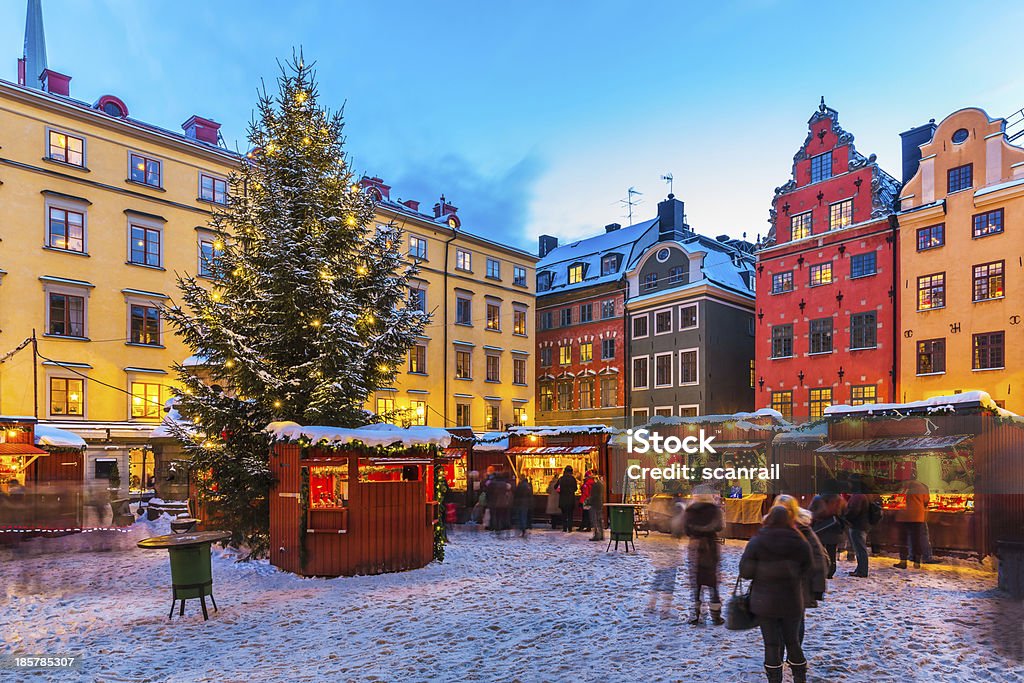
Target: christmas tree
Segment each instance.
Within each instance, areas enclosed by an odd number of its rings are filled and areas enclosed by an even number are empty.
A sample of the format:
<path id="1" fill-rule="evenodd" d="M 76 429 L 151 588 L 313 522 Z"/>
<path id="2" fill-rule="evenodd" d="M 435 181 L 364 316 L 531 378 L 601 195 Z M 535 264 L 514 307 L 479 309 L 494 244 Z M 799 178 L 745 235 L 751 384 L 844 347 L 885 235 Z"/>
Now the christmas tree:
<path id="1" fill-rule="evenodd" d="M 299 55 L 283 67 L 276 94 L 262 93 L 248 135 L 253 151 L 232 177 L 228 203 L 214 214 L 211 225 L 217 236 L 208 265 L 216 279 L 211 287 L 187 273 L 177 278 L 183 303 L 166 308 L 165 317 L 198 357 L 204 358 L 207 375 L 200 378 L 191 367 L 176 366 L 181 389 L 176 391 L 176 409 L 193 424 L 175 428 L 198 476 L 201 497 L 207 500 L 219 523 L 233 529 L 233 542 L 247 544 L 255 556 L 265 553 L 268 522 L 268 439 L 263 430 L 270 421 L 287 420 L 309 425 L 360 426 L 369 420 L 363 406 L 370 392 L 391 384 L 413 341 L 429 318 L 409 304 L 409 278 L 417 271 L 400 254 L 402 232 L 396 225 L 375 225 L 374 201 L 356 185 L 344 152 L 343 115 L 319 107 L 314 73 Z"/>

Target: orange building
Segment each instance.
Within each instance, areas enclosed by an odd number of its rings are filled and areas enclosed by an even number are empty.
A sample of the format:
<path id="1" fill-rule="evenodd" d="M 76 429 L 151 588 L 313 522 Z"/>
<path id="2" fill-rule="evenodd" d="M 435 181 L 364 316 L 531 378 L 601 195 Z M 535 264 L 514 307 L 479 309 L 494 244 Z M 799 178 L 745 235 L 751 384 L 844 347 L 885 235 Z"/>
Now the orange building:
<path id="1" fill-rule="evenodd" d="M 1024 345 L 1019 344 L 1024 327 L 1024 263 L 1021 250 L 1024 221 L 1024 150 L 1012 144 L 1007 136 L 1005 119 L 993 119 L 980 109 L 967 107 L 948 116 L 937 127 L 931 124 L 905 133 L 904 167 L 912 173 L 901 192 L 899 209 L 901 338 L 899 398 L 904 402 L 977 389 L 987 391 L 999 404 L 1017 413 L 1024 412 Z"/>

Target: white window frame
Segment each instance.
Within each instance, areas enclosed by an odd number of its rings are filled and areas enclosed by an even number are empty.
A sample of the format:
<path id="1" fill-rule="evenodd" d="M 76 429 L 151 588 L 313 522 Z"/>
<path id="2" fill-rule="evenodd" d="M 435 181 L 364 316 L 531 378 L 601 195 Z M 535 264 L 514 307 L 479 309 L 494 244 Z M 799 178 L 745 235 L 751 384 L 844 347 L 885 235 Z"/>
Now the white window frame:
<path id="1" fill-rule="evenodd" d="M 84 134 L 63 129 L 51 126 L 47 126 L 45 131 L 44 142 L 44 158 L 48 161 L 74 168 L 81 169 L 87 169 L 87 138 Z M 68 137 L 78 139 L 82 141 L 82 164 L 79 165 L 57 159 L 53 159 L 50 155 L 50 138 L 51 132 Z"/>
<path id="2" fill-rule="evenodd" d="M 659 336 L 671 334 L 675 331 L 674 324 L 673 308 L 666 308 L 654 311 L 652 316 L 654 325 L 654 329 L 653 332 L 654 336 Z M 669 323 L 667 331 L 661 332 L 657 332 L 657 320 L 658 314 L 667 313 L 669 317 Z"/>
<path id="3" fill-rule="evenodd" d="M 154 189 L 164 189 L 164 182 L 165 178 L 164 169 L 164 160 L 148 153 L 133 149 L 127 149 L 127 166 L 128 172 L 127 177 L 127 181 L 132 184 L 147 187 Z M 132 179 L 132 155 L 138 156 L 150 161 L 156 161 L 159 165 L 159 177 L 160 181 L 158 185 L 152 185 L 143 181 L 137 181 Z"/>
<path id="4" fill-rule="evenodd" d="M 528 287 L 528 272 L 525 266 L 514 264 L 513 267 L 513 286 Z"/>
<path id="5" fill-rule="evenodd" d="M 633 408 L 631 411 L 631 418 L 635 419 L 637 418 L 650 419 L 650 410 L 647 408 Z"/>
<path id="6" fill-rule="evenodd" d="M 651 387 L 651 368 L 650 355 L 644 355 L 640 356 L 634 356 L 630 362 L 630 369 L 631 389 L 634 391 L 649 390 Z M 637 375 L 635 369 L 637 360 L 647 360 L 646 384 L 643 386 L 636 386 Z"/>
<path id="7" fill-rule="evenodd" d="M 164 342 L 165 338 L 164 319 L 160 310 L 163 299 L 150 298 L 133 294 L 124 294 L 125 304 L 125 330 L 126 334 L 125 339 L 125 343 L 130 346 L 141 348 L 151 348 L 160 349 L 165 348 Z M 158 344 L 146 344 L 136 343 L 131 341 L 131 309 L 132 305 L 156 308 L 158 312 Z"/>
<path id="8" fill-rule="evenodd" d="M 223 206 L 227 204 L 229 189 L 228 179 L 222 175 L 208 171 L 200 170 L 197 176 L 197 198 L 201 201 L 207 202 Z M 204 176 L 212 179 L 216 181 L 220 181 L 225 184 L 224 201 L 220 202 L 216 201 L 216 190 L 214 187 L 214 198 L 208 199 L 202 197 L 202 181 Z M 162 168 L 161 169 L 161 180 L 163 179 Z"/>
<path id="9" fill-rule="evenodd" d="M 43 244 L 45 249 L 69 254 L 84 255 L 89 255 L 89 227 L 88 202 L 48 195 L 44 201 Z M 70 249 L 50 246 L 50 208 L 82 214 L 82 234 L 83 248 L 81 252 Z"/>
<path id="10" fill-rule="evenodd" d="M 472 252 L 460 248 L 456 248 L 456 262 L 455 269 L 464 272 L 472 272 Z M 465 266 L 461 265 L 463 258 L 465 261 Z"/>
<path id="11" fill-rule="evenodd" d="M 44 336 L 56 338 L 80 340 L 89 340 L 89 324 L 90 320 L 89 309 L 89 300 L 93 285 L 77 285 L 69 283 L 59 283 L 43 281 L 45 325 Z M 50 311 L 50 304 L 49 300 L 51 294 L 59 294 L 83 298 L 83 333 L 82 337 L 73 336 L 55 335 L 48 332 L 51 328 Z"/>
<path id="12" fill-rule="evenodd" d="M 690 304 L 686 304 L 678 306 L 679 331 L 685 331 L 699 328 L 700 321 L 699 306 L 695 303 Z M 683 310 L 688 308 L 693 308 L 695 312 L 695 323 L 691 326 L 683 326 L 683 321 L 684 317 L 682 313 Z"/>
<path id="13" fill-rule="evenodd" d="M 408 238 L 408 251 L 407 251 L 409 258 L 411 258 L 422 261 L 427 261 L 429 254 L 429 243 L 426 238 L 415 234 L 410 234 Z M 423 256 L 420 256 L 412 252 L 413 248 L 413 240 L 423 243 Z"/>
<path id="14" fill-rule="evenodd" d="M 644 339 L 650 337 L 651 333 L 651 321 L 649 311 L 642 314 L 630 316 L 630 327 L 631 339 Z M 636 320 L 641 318 L 646 318 L 646 324 L 647 332 L 642 335 L 636 335 L 635 330 Z"/>
<path id="15" fill-rule="evenodd" d="M 700 366 L 700 354 L 699 347 L 692 347 L 678 350 L 679 360 L 680 358 L 679 371 L 679 386 L 696 386 L 700 384 L 701 369 Z M 692 382 L 682 382 L 683 354 L 692 352 L 695 354 L 696 362 L 696 372 L 698 379 Z"/>
<path id="16" fill-rule="evenodd" d="M 496 280 L 501 280 L 501 260 L 487 256 L 486 261 L 485 277 Z M 495 267 L 495 274 L 491 274 L 492 263 Z"/>
<path id="17" fill-rule="evenodd" d="M 674 408 L 670 405 L 668 406 L 655 406 L 653 409 L 653 413 L 655 417 L 674 417 Z M 659 411 L 667 411 L 667 415 L 659 414 Z"/>
<path id="18" fill-rule="evenodd" d="M 675 371 L 674 352 L 670 351 L 668 352 L 654 353 L 653 375 L 654 387 L 655 389 L 670 388 L 674 386 Z M 657 384 L 657 367 L 658 359 L 663 357 L 669 357 L 670 361 L 669 376 L 668 384 Z"/>
<path id="19" fill-rule="evenodd" d="M 126 229 L 126 251 L 125 260 L 128 265 L 152 269 L 164 269 L 164 260 L 166 243 L 165 238 L 165 225 L 163 221 L 145 217 L 133 212 L 128 212 Z M 132 227 L 136 227 L 156 230 L 159 234 L 159 261 L 156 266 L 132 261 Z"/>
<path id="20" fill-rule="evenodd" d="M 684 410 L 693 409 L 696 411 L 696 416 L 700 415 L 700 404 L 681 404 L 678 406 L 679 410 L 679 416 L 683 417 Z"/>
<path id="21" fill-rule="evenodd" d="M 56 368 L 51 371 L 48 370 L 45 375 L 45 390 L 46 412 L 47 416 L 51 419 L 68 420 L 86 420 L 88 412 L 88 388 L 89 380 L 85 377 L 71 373 L 62 368 Z M 51 392 L 51 381 L 55 379 L 74 380 L 81 380 L 82 384 L 82 394 L 81 398 L 82 408 L 82 413 L 79 415 L 61 414 L 55 414 L 51 412 L 52 403 Z M 90 369 L 88 368 L 75 368 L 84 374 Z"/>

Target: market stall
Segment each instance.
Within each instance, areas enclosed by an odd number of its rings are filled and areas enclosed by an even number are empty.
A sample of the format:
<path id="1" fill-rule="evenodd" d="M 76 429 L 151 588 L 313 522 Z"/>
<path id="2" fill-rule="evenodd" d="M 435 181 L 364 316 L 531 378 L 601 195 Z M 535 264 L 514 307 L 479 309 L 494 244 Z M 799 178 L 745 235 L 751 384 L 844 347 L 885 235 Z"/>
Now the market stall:
<path id="1" fill-rule="evenodd" d="M 291 422 L 271 423 L 267 429 L 273 441 L 269 464 L 276 480 L 270 492 L 270 532 L 271 564 L 304 576 L 331 576 L 381 573 L 414 569 L 428 564 L 440 551 L 438 544 L 443 540 L 443 521 L 439 514 L 438 482 L 446 467 L 441 452 L 452 443 L 452 435 L 443 429 L 423 427 L 402 428 L 391 425 L 372 425 L 362 428 L 304 427 Z"/>

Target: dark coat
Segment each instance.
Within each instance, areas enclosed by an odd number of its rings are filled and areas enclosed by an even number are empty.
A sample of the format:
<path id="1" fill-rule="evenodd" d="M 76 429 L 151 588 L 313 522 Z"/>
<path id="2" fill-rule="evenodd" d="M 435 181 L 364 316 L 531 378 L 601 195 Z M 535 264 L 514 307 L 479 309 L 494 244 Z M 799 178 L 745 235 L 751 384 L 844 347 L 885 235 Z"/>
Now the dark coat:
<path id="1" fill-rule="evenodd" d="M 741 558 L 739 566 L 740 576 L 752 580 L 750 592 L 750 608 L 752 613 L 759 617 L 770 618 L 789 618 L 798 617 L 803 613 L 805 593 L 805 579 L 811 568 L 811 549 L 800 533 L 791 528 L 762 528 L 748 543 Z"/>
<path id="2" fill-rule="evenodd" d="M 533 506 L 533 498 L 534 494 L 532 486 L 529 481 L 524 479 L 517 486 L 514 492 L 514 496 L 513 505 L 518 509 L 523 509 L 530 510 Z"/>
<path id="3" fill-rule="evenodd" d="M 851 528 L 861 531 L 868 531 L 871 527 L 869 515 L 870 500 L 866 494 L 860 493 L 853 493 L 847 502 L 845 517 Z"/>
<path id="4" fill-rule="evenodd" d="M 605 486 L 603 481 L 598 478 L 594 478 L 591 483 L 589 494 L 586 500 L 586 504 L 592 508 L 599 508 L 603 506 L 605 502 Z"/>
<path id="5" fill-rule="evenodd" d="M 717 587 L 719 582 L 720 550 L 718 542 L 718 534 L 724 527 L 724 519 L 721 509 L 715 504 L 708 502 L 694 502 L 687 506 L 683 514 L 684 531 L 689 538 L 688 556 L 693 587 L 706 586 Z"/>
<path id="6" fill-rule="evenodd" d="M 846 523 L 843 516 L 845 505 L 843 498 L 837 494 L 822 494 L 814 497 L 809 508 L 812 514 L 812 527 L 823 545 L 838 545 L 845 534 Z"/>
<path id="7" fill-rule="evenodd" d="M 817 607 L 817 600 L 822 599 L 827 589 L 827 576 L 830 569 L 830 558 L 825 548 L 811 527 L 798 521 L 796 527 L 810 547 L 811 553 L 812 567 L 805 579 L 805 607 Z"/>
<path id="8" fill-rule="evenodd" d="M 570 474 L 564 474 L 558 479 L 557 487 L 559 494 L 559 508 L 566 508 L 575 507 L 576 503 L 576 493 L 578 489 L 578 483 L 574 476 Z"/>

